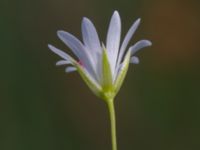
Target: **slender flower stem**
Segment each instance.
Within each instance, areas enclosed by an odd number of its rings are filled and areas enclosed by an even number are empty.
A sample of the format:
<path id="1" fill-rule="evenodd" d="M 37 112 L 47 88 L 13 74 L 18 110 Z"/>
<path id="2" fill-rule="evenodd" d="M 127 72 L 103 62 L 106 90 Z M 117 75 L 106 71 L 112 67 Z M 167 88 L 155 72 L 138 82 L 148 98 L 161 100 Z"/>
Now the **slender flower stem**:
<path id="1" fill-rule="evenodd" d="M 116 130 L 116 123 L 115 114 L 114 101 L 112 98 L 110 101 L 109 99 L 107 103 L 108 107 L 110 116 L 111 128 L 111 134 L 112 146 L 112 150 L 117 150 L 117 145 Z"/>

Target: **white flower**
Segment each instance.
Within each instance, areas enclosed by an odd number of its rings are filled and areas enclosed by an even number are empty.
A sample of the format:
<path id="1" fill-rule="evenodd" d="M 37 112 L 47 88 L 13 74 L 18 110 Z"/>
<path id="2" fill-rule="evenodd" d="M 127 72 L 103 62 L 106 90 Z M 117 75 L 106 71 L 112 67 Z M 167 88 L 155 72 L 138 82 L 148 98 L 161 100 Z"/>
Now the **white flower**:
<path id="1" fill-rule="evenodd" d="M 82 31 L 83 43 L 70 33 L 63 31 L 58 31 L 57 34 L 60 39 L 69 47 L 77 58 L 72 58 L 71 56 L 64 52 L 51 45 L 47 46 L 64 60 L 57 61 L 56 65 L 68 65 L 65 72 L 72 72 L 77 70 L 92 91 L 98 96 L 106 100 L 113 99 L 119 90 L 122 84 L 129 66 L 129 62 L 135 64 L 139 63 L 139 58 L 133 55 L 140 49 L 151 45 L 151 42 L 147 40 L 143 40 L 139 41 L 127 50 L 125 50 L 131 38 L 135 32 L 140 23 L 140 19 L 136 20 L 131 27 L 125 37 L 121 45 L 120 46 L 121 28 L 121 20 L 118 12 L 116 10 L 112 16 L 107 34 L 106 45 L 101 44 L 96 30 L 92 22 L 87 18 L 83 18 L 82 23 Z"/>

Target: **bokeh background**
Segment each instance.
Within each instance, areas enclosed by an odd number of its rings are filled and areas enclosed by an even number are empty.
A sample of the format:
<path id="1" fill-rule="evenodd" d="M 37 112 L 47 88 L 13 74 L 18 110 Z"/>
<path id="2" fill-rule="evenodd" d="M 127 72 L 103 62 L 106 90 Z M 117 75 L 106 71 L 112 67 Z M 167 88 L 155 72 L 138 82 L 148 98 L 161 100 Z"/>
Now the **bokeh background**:
<path id="1" fill-rule="evenodd" d="M 70 50 L 56 37 L 56 31 L 62 29 L 70 32 L 81 38 L 80 24 L 83 16 L 89 17 L 96 26 L 102 41 L 105 41 L 109 20 L 114 10 L 119 10 L 122 20 L 122 38 L 132 23 L 141 16 L 142 22 L 131 43 L 144 38 L 153 41 L 153 46 L 137 53 L 141 61 L 140 65 L 131 65 L 124 84 L 115 101 L 117 117 L 117 130 L 119 150 L 200 150 L 200 49 L 200 1 L 194 0 L 80 0 L 0 0 L 0 64 L 1 68 L 0 77 L 0 150 L 110 150 L 110 128 L 108 112 L 104 102 L 95 97 L 87 87 L 77 73 L 66 74 L 63 67 L 55 67 L 55 62 L 60 59 L 47 48 L 47 44 L 50 43 L 69 52 Z"/>

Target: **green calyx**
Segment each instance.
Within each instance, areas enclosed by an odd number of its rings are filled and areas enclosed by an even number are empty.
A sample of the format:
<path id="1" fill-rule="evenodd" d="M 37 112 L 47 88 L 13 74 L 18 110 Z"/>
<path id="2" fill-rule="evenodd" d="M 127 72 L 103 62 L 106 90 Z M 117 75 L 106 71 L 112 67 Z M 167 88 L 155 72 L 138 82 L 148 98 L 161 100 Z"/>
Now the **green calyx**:
<path id="1" fill-rule="evenodd" d="M 115 91 L 115 93 L 119 93 L 117 92 L 119 91 L 126 76 L 129 66 L 130 59 L 131 53 L 132 52 L 128 51 L 127 54 L 126 54 L 123 62 L 118 75 L 115 81 L 114 87 Z"/>
<path id="2" fill-rule="evenodd" d="M 124 60 L 121 65 L 119 72 L 114 82 L 113 80 L 113 76 L 111 70 L 110 63 L 108 58 L 107 51 L 104 47 L 103 49 L 102 58 L 102 79 L 100 84 L 96 83 L 90 76 L 79 64 L 74 62 L 74 66 L 76 66 L 77 70 L 81 76 L 82 78 L 95 95 L 107 102 L 114 99 L 114 98 L 120 89 L 125 78 L 126 74 L 128 70 L 130 59 L 130 52 L 129 50 L 125 56 Z"/>
<path id="3" fill-rule="evenodd" d="M 115 81 L 113 81 L 113 77 L 111 71 L 110 64 L 108 58 L 106 49 L 104 47 L 103 51 L 102 64 L 103 79 L 102 80 L 102 94 L 101 98 L 107 101 L 111 99 L 115 99 L 114 98 L 120 89 L 127 73 L 129 65 L 130 59 L 130 55 L 131 55 L 130 51 L 128 51 L 124 59 L 124 60 L 121 65 L 119 72 Z"/>

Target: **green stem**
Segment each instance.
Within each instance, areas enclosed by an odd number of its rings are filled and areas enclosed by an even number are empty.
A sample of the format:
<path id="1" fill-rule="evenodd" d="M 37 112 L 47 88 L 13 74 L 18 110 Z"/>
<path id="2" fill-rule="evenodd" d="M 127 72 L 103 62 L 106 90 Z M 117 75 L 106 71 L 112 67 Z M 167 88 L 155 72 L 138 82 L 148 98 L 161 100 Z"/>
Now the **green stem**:
<path id="1" fill-rule="evenodd" d="M 111 128 L 111 134 L 112 146 L 112 150 L 117 150 L 117 146 L 116 131 L 116 123 L 115 114 L 114 103 L 113 99 L 109 100 L 108 99 L 107 103 L 109 111 L 110 116 Z"/>

